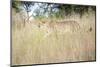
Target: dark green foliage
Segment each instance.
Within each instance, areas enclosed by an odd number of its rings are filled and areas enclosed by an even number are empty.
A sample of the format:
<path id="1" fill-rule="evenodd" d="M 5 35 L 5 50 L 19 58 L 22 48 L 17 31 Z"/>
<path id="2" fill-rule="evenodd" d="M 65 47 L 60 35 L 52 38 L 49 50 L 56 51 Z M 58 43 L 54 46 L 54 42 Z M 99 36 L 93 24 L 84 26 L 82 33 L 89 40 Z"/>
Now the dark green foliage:
<path id="1" fill-rule="evenodd" d="M 20 7 L 22 7 L 28 12 L 30 12 L 32 10 L 29 8 L 35 4 L 33 2 L 21 1 L 12 0 L 12 8 L 16 9 L 17 13 L 18 12 L 22 10 Z"/>
<path id="2" fill-rule="evenodd" d="M 17 1 L 13 0 L 12 3 L 12 7 L 16 9 L 17 12 L 21 11 L 20 7 L 19 9 L 20 6 L 24 8 L 27 13 L 28 18 L 29 16 L 29 12 L 30 12 L 34 9 L 31 9 L 31 7 L 35 7 L 34 4 L 38 4 L 36 5 L 40 8 L 35 9 L 33 12 L 35 15 L 32 14 L 33 17 L 36 18 L 50 17 L 51 19 L 52 17 L 59 18 L 63 18 L 67 16 L 71 16 L 74 12 L 75 13 L 80 15 L 81 18 L 84 13 L 89 13 L 89 9 L 91 9 L 93 11 L 97 10 L 96 9 L 96 7 L 94 6 L 78 5 L 71 5 L 67 4 L 69 5 L 64 4 L 60 4 L 54 3 L 56 4 L 52 3 L 37 3 L 26 1 Z M 56 10 L 58 11 L 53 11 Z"/>
<path id="3" fill-rule="evenodd" d="M 89 8 L 93 10 L 94 12 L 95 10 L 95 6 L 87 6 L 83 5 L 85 6 L 79 5 L 71 5 L 61 4 L 60 6 L 59 4 L 59 8 L 58 6 L 59 10 L 64 14 L 62 15 L 68 16 L 66 15 L 71 15 L 73 12 L 80 15 L 81 17 L 84 13 L 88 13 L 89 9 Z"/>
<path id="4" fill-rule="evenodd" d="M 12 0 L 12 8 L 13 8 L 17 11 L 15 12 L 20 12 L 21 11 L 20 6 L 20 1 L 18 1 Z"/>
<path id="5" fill-rule="evenodd" d="M 22 6 L 23 6 L 26 11 L 29 12 L 32 10 L 29 8 L 35 4 L 32 2 L 28 2 L 30 1 L 26 2 L 28 1 L 20 1 L 21 5 Z"/>

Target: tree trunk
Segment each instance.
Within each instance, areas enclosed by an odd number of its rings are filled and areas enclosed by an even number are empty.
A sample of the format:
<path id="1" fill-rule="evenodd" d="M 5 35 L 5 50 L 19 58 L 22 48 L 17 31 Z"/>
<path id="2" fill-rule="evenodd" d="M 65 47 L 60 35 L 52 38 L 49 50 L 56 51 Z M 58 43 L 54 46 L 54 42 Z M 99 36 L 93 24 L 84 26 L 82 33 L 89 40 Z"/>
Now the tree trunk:
<path id="1" fill-rule="evenodd" d="M 27 11 L 27 21 L 29 24 L 29 13 Z"/>

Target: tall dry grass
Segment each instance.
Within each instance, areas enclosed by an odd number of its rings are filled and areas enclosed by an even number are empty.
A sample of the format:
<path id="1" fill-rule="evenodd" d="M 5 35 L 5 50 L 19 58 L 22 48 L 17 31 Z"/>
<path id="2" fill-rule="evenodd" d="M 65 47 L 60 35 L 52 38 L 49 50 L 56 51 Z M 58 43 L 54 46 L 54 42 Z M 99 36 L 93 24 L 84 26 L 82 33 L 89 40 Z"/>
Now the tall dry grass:
<path id="1" fill-rule="evenodd" d="M 74 20 L 78 22 L 80 26 L 80 29 L 74 33 L 72 33 L 68 32 L 64 34 L 59 34 L 56 32 L 52 32 L 49 36 L 44 38 L 46 30 L 45 30 L 42 28 L 37 27 L 37 23 L 36 25 L 34 24 L 40 21 L 38 20 L 33 21 L 30 23 L 26 23 L 26 26 L 21 28 L 22 29 L 16 29 L 19 27 L 16 27 L 16 26 L 12 28 L 12 63 L 13 65 L 34 64 L 52 63 L 67 62 L 85 61 L 90 61 L 95 60 L 95 13 L 92 13 L 88 14 L 84 14 L 82 18 L 81 18 L 77 15 L 73 15 L 70 17 L 65 18 L 60 20 L 66 20 L 64 19 L 70 20 Z M 50 21 L 50 19 L 49 19 L 45 21 Z M 16 21 L 20 21 L 22 20 L 18 20 Z M 59 20 L 54 20 L 57 21 Z M 57 33 L 57 38 L 56 36 Z M 91 31 L 90 29 L 91 27 Z"/>

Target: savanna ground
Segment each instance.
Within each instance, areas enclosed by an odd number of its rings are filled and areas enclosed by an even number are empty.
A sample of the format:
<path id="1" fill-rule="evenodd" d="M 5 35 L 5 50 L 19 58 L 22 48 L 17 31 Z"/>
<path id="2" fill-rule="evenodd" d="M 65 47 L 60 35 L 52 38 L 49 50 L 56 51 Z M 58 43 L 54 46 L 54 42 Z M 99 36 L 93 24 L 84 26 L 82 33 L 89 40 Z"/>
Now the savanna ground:
<path id="1" fill-rule="evenodd" d="M 95 14 L 96 13 L 92 12 L 88 14 L 84 14 L 80 19 L 80 16 L 76 14 L 69 16 L 71 17 L 67 17 L 64 19 L 60 19 L 63 20 L 73 20 L 77 21 L 80 26 L 80 27 L 77 31 L 72 33 L 68 32 L 67 32 L 63 34 L 59 34 L 59 32 L 52 32 L 49 36 L 45 37 L 44 37 L 46 34 L 46 30 L 43 29 L 33 25 L 35 24 L 33 23 L 42 22 L 38 20 L 31 20 L 31 23 L 26 23 L 25 27 L 20 28 L 12 26 L 12 64 L 14 65 L 18 65 L 37 64 L 52 63 L 69 62 L 86 61 L 91 61 L 96 60 L 95 57 L 96 56 L 95 53 L 95 35 Z M 44 20 L 46 22 L 50 21 L 52 19 L 46 19 L 46 21 Z M 52 22 L 59 21 L 61 21 L 57 19 Z M 18 22 L 19 21 L 20 24 L 21 20 L 20 20 L 16 21 Z M 55 35 L 56 33 L 57 35 L 57 36 Z"/>
<path id="2" fill-rule="evenodd" d="M 96 34 L 95 27 L 96 29 L 95 24 L 96 24 L 95 20 L 95 13 L 94 11 L 88 12 L 90 13 L 85 13 L 81 16 L 75 13 L 74 13 L 69 16 L 64 17 L 66 18 L 53 18 L 35 19 L 31 19 L 30 22 L 24 23 L 23 24 L 23 20 L 22 15 L 21 17 L 19 13 L 16 14 L 12 9 L 12 65 L 19 65 L 36 64 L 54 63 L 67 62 L 71 62 L 88 61 L 92 61 L 96 60 L 96 56 L 95 52 L 96 45 L 95 36 Z M 62 25 L 61 25 L 56 28 L 58 30 L 56 31 L 52 29 L 51 29 L 52 31 L 48 36 L 44 36 L 48 34 L 48 30 L 53 27 L 54 26 L 48 27 L 50 26 L 45 27 L 45 23 L 51 22 L 56 24 L 54 25 L 56 26 L 58 25 L 54 22 L 63 22 L 63 21 L 67 23 Z M 77 21 L 74 23 L 70 23 L 67 21 Z M 66 27 L 66 29 L 62 28 L 65 26 L 69 26 L 68 27 L 68 28 Z M 65 32 L 65 30 L 69 30 L 68 32 Z M 62 29 L 62 32 L 58 32 L 61 31 Z M 79 27 L 77 25 L 78 23 Z M 72 29 L 69 29 L 70 28 Z"/>

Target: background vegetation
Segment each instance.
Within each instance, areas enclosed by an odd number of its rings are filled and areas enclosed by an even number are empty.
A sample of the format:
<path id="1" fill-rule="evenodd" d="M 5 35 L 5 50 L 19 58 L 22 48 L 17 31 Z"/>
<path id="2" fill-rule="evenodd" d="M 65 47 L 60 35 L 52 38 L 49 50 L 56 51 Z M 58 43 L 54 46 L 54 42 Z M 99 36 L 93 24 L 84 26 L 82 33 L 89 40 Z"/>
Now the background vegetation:
<path id="1" fill-rule="evenodd" d="M 26 22 L 31 22 L 28 20 L 32 17 L 35 19 L 40 19 L 38 20 L 46 18 L 52 19 L 53 18 L 59 19 L 63 19 L 67 17 L 67 16 L 71 16 L 73 14 L 79 14 L 81 18 L 83 14 L 88 13 L 92 11 L 94 11 L 95 13 L 96 7 L 90 6 L 86 5 L 88 6 L 82 5 L 84 6 L 80 5 L 68 5 L 64 4 L 50 3 L 38 3 L 26 1 L 17 1 L 13 0 L 12 3 L 12 8 L 15 9 L 16 13 L 18 13 L 22 12 L 24 15 L 24 26 Z"/>

